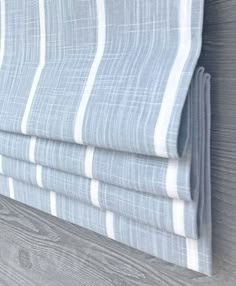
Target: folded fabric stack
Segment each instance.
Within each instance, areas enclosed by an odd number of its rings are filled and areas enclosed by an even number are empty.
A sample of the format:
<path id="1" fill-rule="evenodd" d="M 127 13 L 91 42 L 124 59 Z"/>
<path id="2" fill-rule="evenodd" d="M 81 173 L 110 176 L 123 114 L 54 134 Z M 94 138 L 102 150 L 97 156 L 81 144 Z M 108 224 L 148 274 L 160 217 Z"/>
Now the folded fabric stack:
<path id="1" fill-rule="evenodd" d="M 0 193 L 21 202 L 47 212 L 172 263 L 210 275 L 212 266 L 211 239 L 210 171 L 209 149 L 210 133 L 210 76 L 201 68 L 196 67 L 201 48 L 203 8 L 203 0 L 128 0 L 73 0 L 69 1 L 59 0 L 0 0 L 0 7 L 0 168 Z"/>

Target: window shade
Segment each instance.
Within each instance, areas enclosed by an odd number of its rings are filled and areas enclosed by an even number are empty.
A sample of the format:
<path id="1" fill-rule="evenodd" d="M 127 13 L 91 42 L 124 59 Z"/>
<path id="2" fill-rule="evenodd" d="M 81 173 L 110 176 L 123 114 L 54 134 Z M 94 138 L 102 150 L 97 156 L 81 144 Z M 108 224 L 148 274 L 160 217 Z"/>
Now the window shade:
<path id="1" fill-rule="evenodd" d="M 211 237 L 210 171 L 209 145 L 210 141 L 210 76 L 197 63 L 201 48 L 203 13 L 203 0 L 146 1 L 136 0 L 88 0 L 84 1 L 42 0 L 5 1 L 0 0 L 0 41 L 0 193 L 4 195 L 67 220 L 172 263 L 210 275 L 212 266 Z"/>

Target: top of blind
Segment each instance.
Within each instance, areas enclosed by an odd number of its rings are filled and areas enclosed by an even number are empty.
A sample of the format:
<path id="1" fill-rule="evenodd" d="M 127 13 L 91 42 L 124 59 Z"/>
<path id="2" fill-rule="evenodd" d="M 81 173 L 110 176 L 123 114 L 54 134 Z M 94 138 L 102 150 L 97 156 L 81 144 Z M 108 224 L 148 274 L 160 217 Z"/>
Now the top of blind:
<path id="1" fill-rule="evenodd" d="M 0 7 L 0 129 L 7 131 L 117 150 L 169 158 L 179 157 L 185 148 L 189 133 L 186 113 L 183 109 L 191 79 L 201 50 L 203 13 L 203 0 L 153 0 L 139 1 L 110 0 L 64 1 L 52 0 L 48 1 L 40 0 L 30 1 L 2 0 Z"/>

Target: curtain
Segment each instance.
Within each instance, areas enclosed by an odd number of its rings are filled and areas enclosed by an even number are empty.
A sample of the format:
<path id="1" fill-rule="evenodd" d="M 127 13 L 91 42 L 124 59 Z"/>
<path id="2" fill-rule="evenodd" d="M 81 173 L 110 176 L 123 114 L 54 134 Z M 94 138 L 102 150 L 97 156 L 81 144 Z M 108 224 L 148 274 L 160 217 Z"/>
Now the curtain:
<path id="1" fill-rule="evenodd" d="M 34 207 L 172 263 L 209 275 L 212 270 L 211 231 L 210 165 L 210 75 L 197 65 L 201 49 L 204 0 L 72 0 L 68 1 L 60 0 L 0 0 L 0 194 Z"/>

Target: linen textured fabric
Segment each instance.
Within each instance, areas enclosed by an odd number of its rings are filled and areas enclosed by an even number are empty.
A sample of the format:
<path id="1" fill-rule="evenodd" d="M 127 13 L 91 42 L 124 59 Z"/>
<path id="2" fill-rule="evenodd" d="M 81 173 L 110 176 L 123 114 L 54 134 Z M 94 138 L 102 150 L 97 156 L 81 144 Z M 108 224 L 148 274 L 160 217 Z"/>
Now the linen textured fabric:
<path id="1" fill-rule="evenodd" d="M 211 235 L 210 166 L 210 76 L 201 68 L 196 68 L 201 49 L 204 0 L 198 0 L 124 0 L 22 0 L 0 0 L 0 194 L 4 195 L 84 227 L 175 264 L 210 275 L 212 270 Z"/>

